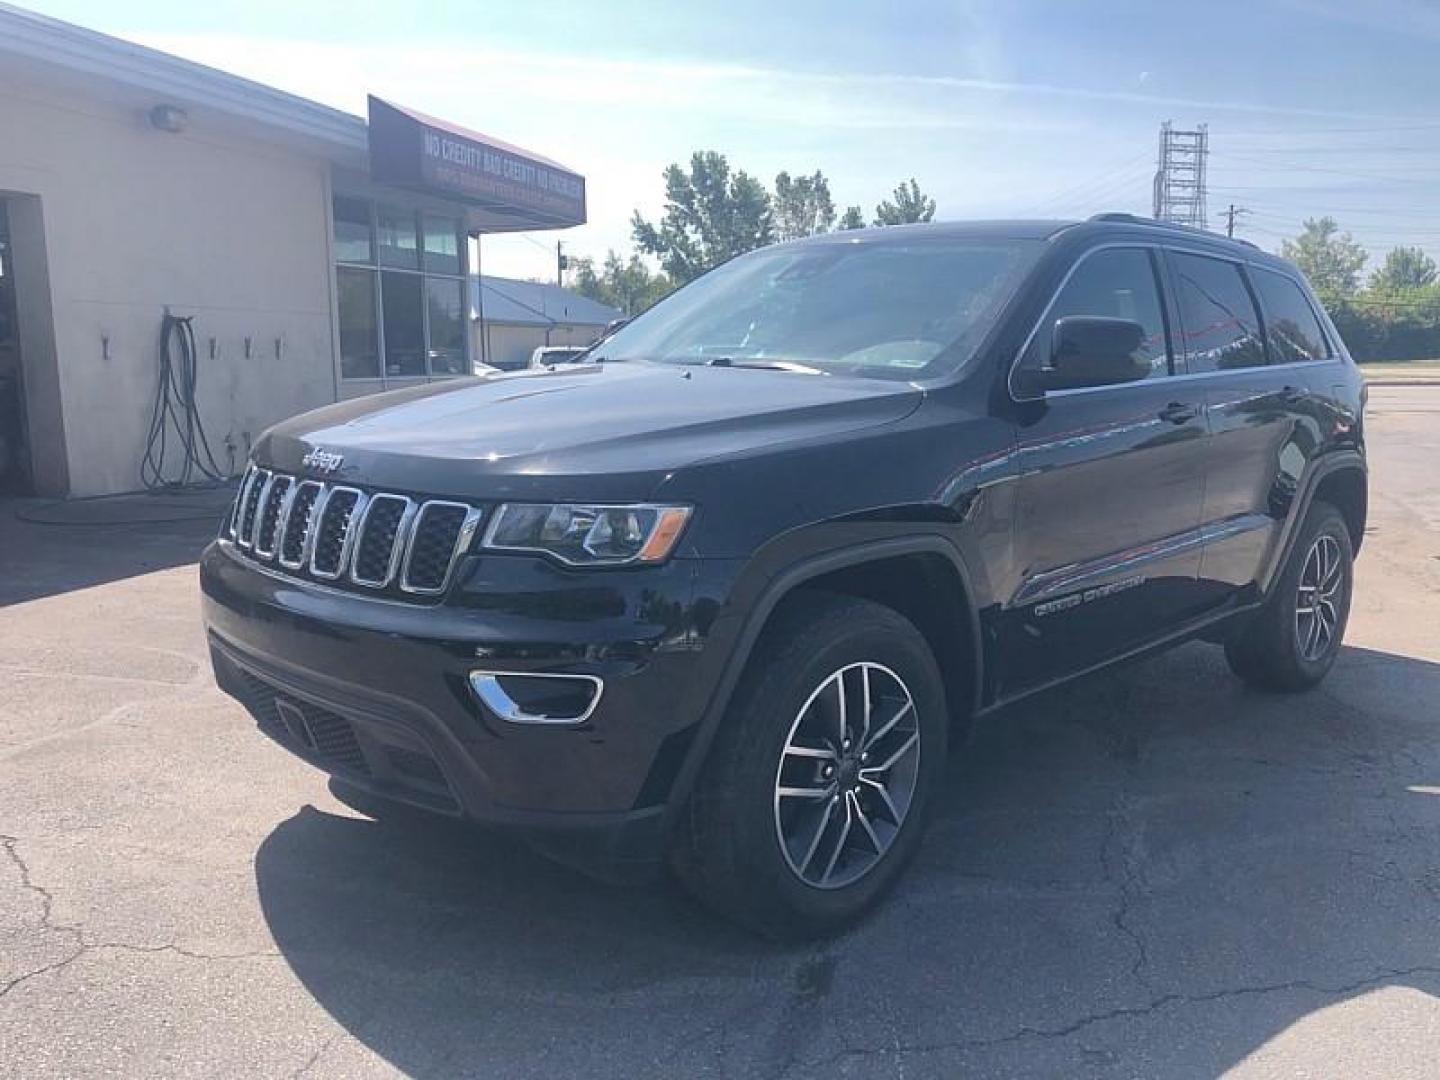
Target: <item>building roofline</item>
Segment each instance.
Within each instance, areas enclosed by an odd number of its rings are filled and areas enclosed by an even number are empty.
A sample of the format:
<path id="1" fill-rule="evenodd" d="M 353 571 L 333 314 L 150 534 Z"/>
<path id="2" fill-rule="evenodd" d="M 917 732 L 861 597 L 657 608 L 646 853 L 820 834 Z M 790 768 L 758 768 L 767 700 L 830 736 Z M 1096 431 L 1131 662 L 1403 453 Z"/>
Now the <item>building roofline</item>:
<path id="1" fill-rule="evenodd" d="M 365 119 L 224 71 L 10 5 L 0 0 L 0 55 L 10 54 L 80 73 L 105 78 L 154 94 L 158 100 L 210 108 L 315 140 L 351 154 L 367 150 Z"/>

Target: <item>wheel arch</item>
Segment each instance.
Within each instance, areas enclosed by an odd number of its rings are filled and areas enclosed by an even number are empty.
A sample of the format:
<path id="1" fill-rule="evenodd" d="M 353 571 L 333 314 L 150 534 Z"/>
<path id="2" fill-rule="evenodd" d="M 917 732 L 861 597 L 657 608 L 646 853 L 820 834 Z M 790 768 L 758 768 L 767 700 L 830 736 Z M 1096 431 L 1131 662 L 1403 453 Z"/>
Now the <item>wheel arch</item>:
<path id="1" fill-rule="evenodd" d="M 1363 536 L 1368 510 L 1368 474 L 1364 457 L 1358 452 L 1347 450 L 1327 454 L 1317 459 L 1302 479 L 1298 495 L 1292 502 L 1288 516 L 1284 523 L 1281 543 L 1277 544 L 1263 578 L 1263 592 L 1267 595 L 1289 558 L 1302 522 L 1317 498 L 1322 498 L 1336 506 L 1344 517 L 1351 536 L 1353 549 L 1358 553 Z"/>
<path id="2" fill-rule="evenodd" d="M 972 714 L 980 705 L 984 674 L 983 640 L 972 576 L 958 548 L 940 534 L 926 534 L 869 541 L 819 553 L 795 562 L 772 577 L 750 609 L 666 801 L 671 816 L 687 801 L 743 673 L 767 627 L 771 626 L 787 600 L 805 592 L 824 591 L 865 598 L 890 607 L 914 622 L 930 644 L 941 669 L 951 716 Z M 898 596 L 884 594 L 885 586 L 899 582 Z M 952 619 L 943 619 L 944 604 L 954 602 Z M 964 700 L 951 699 L 952 690 Z"/>

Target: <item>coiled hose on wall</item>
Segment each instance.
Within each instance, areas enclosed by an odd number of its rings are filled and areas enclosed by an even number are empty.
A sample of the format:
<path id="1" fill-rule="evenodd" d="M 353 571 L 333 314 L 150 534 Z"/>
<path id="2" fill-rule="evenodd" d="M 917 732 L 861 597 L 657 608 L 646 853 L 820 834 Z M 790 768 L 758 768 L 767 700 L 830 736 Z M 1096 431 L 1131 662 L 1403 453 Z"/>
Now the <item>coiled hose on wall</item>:
<path id="1" fill-rule="evenodd" d="M 202 483 L 222 484 L 227 479 L 211 452 L 196 403 L 198 376 L 197 351 L 191 316 L 175 316 L 167 310 L 162 321 L 158 353 L 159 371 L 156 394 L 141 469 L 142 483 L 150 490 L 172 489 Z M 180 458 L 178 464 L 166 462 L 173 445 Z"/>

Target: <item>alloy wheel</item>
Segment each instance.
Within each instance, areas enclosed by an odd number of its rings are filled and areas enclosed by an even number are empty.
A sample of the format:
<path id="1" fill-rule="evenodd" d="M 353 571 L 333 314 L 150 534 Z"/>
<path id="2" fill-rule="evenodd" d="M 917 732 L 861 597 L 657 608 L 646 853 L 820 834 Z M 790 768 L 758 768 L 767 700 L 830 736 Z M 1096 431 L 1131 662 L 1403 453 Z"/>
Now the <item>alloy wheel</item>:
<path id="1" fill-rule="evenodd" d="M 875 662 L 855 662 L 832 673 L 811 693 L 792 723 L 776 773 L 773 816 L 781 849 L 791 870 L 806 884 L 823 889 L 836 889 L 858 881 L 879 863 L 898 835 L 913 802 L 919 777 L 920 729 L 914 699 L 902 679 L 892 670 Z"/>
<path id="2" fill-rule="evenodd" d="M 1300 576 L 1296 603 L 1295 624 L 1296 641 L 1302 658 L 1309 663 L 1322 658 L 1333 645 L 1338 631 L 1340 606 L 1345 573 L 1340 545 L 1332 535 L 1322 533 L 1313 543 L 1306 555 Z"/>

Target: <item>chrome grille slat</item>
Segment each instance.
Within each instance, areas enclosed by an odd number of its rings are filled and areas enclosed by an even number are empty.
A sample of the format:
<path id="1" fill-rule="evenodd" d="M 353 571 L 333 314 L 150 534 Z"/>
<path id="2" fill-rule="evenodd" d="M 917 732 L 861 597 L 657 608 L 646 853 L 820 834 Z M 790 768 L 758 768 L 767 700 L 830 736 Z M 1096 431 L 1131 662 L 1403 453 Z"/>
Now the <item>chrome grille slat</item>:
<path id="1" fill-rule="evenodd" d="M 405 546 L 405 533 L 415 514 L 415 503 L 407 497 L 378 492 L 370 498 L 357 528 L 354 556 L 350 571 L 351 580 L 361 585 L 374 588 L 386 588 L 395 577 Z M 399 508 L 392 525 L 383 519 L 377 520 L 377 511 L 382 515 L 394 514 L 393 508 Z M 371 572 L 367 564 L 374 560 L 381 561 L 381 571 L 378 575 Z M 372 542 L 372 530 L 382 530 L 375 534 Z"/>
<path id="2" fill-rule="evenodd" d="M 255 554 L 262 558 L 270 558 L 274 556 L 278 539 L 278 532 L 283 509 L 293 492 L 294 484 L 292 477 L 276 473 L 271 476 L 264 489 L 258 505 L 253 546 Z"/>
<path id="3" fill-rule="evenodd" d="M 242 491 L 241 506 L 236 540 L 241 547 L 248 549 L 252 546 L 258 508 L 265 486 L 273 474 L 267 470 L 256 468 Z"/>
<path id="4" fill-rule="evenodd" d="M 306 480 L 293 485 L 293 495 L 286 507 L 279 531 L 278 560 L 280 567 L 294 571 L 300 571 L 309 559 L 311 539 L 316 518 L 316 507 L 326 487 L 318 481 Z M 292 530 L 292 519 L 298 522 L 298 534 Z M 304 514 L 303 519 L 294 519 L 295 514 Z"/>
<path id="5" fill-rule="evenodd" d="M 365 493 L 355 487 L 335 486 L 326 491 L 323 505 L 316 516 L 315 535 L 311 542 L 310 573 L 319 579 L 332 580 L 340 578 L 348 568 L 358 518 L 363 515 L 366 499 Z M 333 522 L 339 530 L 338 536 L 329 534 Z M 343 514 L 343 523 L 336 523 L 336 517 Z"/>
<path id="6" fill-rule="evenodd" d="M 417 599 L 439 596 L 449 587 L 457 562 L 468 550 L 484 513 L 471 504 L 441 499 L 424 500 L 397 493 L 374 491 L 291 475 L 249 465 L 224 531 L 246 558 L 300 579 Z"/>
<path id="7" fill-rule="evenodd" d="M 407 541 L 400 581 L 402 591 L 423 595 L 435 595 L 443 592 L 448 585 L 455 564 L 469 545 L 480 520 L 480 511 L 470 505 L 446 500 L 428 500 L 420 506 Z M 428 517 L 450 510 L 449 517 L 453 520 L 456 514 L 460 514 L 459 521 L 450 526 L 456 532 L 447 544 L 439 543 L 439 553 L 428 551 L 431 534 L 426 529 Z"/>

